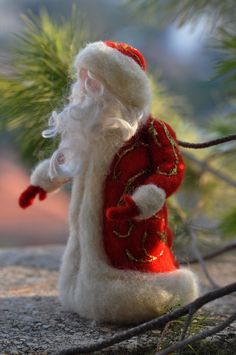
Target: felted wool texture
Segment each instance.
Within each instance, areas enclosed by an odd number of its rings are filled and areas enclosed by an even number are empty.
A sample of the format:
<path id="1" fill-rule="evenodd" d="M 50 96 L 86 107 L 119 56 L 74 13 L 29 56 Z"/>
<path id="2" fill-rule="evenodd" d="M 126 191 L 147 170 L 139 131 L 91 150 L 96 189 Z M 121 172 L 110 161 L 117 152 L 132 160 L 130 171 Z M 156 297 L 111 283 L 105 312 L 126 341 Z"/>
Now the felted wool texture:
<path id="1" fill-rule="evenodd" d="M 183 161 L 176 143 L 176 137 L 173 131 L 164 121 L 155 120 L 150 117 L 147 121 L 128 142 L 127 141 L 115 155 L 106 178 L 104 189 L 104 221 L 103 225 L 104 245 L 106 253 L 109 258 L 111 264 L 116 268 L 137 270 L 143 272 L 167 272 L 177 270 L 178 264 L 171 250 L 173 238 L 173 234 L 168 225 L 166 202 L 159 211 L 149 218 L 142 219 L 122 220 L 117 221 L 107 218 L 106 211 L 112 207 L 122 205 L 122 196 L 128 194 L 132 196 L 133 192 L 137 189 L 142 189 L 150 184 L 154 185 L 159 189 L 163 189 L 168 197 L 178 189 L 182 182 L 184 174 L 184 166 Z"/>
<path id="2" fill-rule="evenodd" d="M 164 273 L 146 273 L 130 270 L 122 270 L 112 267 L 104 249 L 103 232 L 103 211 L 104 185 L 107 173 L 116 154 L 123 145 L 122 135 L 115 130 L 104 134 L 104 139 L 96 142 L 88 151 L 88 158 L 82 169 L 80 176 L 74 177 L 70 215 L 70 236 L 66 247 L 60 272 L 59 287 L 60 299 L 65 309 L 76 312 L 83 317 L 101 321 L 124 324 L 135 323 L 149 319 L 163 313 L 173 306 L 190 302 L 198 296 L 198 288 L 196 279 L 193 273 L 187 269 L 178 269 L 172 272 Z"/>
<path id="3" fill-rule="evenodd" d="M 148 113 L 151 99 L 151 93 L 148 79 L 145 73 L 133 59 L 121 53 L 117 50 L 107 46 L 104 42 L 100 41 L 98 42 L 90 43 L 78 53 L 75 62 L 75 66 L 76 70 L 83 68 L 89 69 L 92 74 L 103 83 L 108 90 L 114 95 L 126 106 L 134 108 L 141 112 L 144 111 Z"/>
<path id="4" fill-rule="evenodd" d="M 161 188 L 165 191 L 167 199 L 171 195 L 176 192 L 183 180 L 185 168 L 185 165 L 182 157 L 179 151 L 177 143 L 177 138 L 175 133 L 168 123 L 160 120 L 155 120 L 149 119 L 149 126 L 151 123 L 154 134 L 154 138 L 152 139 L 148 138 L 148 143 L 150 146 L 152 158 L 152 163 L 156 168 L 156 173 L 151 175 L 145 180 L 145 184 L 153 184 Z M 159 143 L 161 142 L 161 150 L 160 148 Z"/>
<path id="5" fill-rule="evenodd" d="M 60 179 L 62 180 L 56 179 L 50 179 L 49 176 L 49 171 L 50 159 L 46 159 L 38 164 L 35 168 L 31 175 L 31 176 L 30 180 L 32 185 L 39 186 L 49 193 L 54 191 L 61 187 L 61 185 L 65 183 L 68 180 L 64 179 Z"/>
<path id="6" fill-rule="evenodd" d="M 162 208 L 165 201 L 165 197 L 166 197 L 165 191 L 152 184 L 147 184 L 149 185 L 142 186 L 136 189 L 132 197 L 134 201 L 140 210 L 140 215 L 135 219 L 141 219 L 148 218 L 152 216 Z"/>
<path id="7" fill-rule="evenodd" d="M 45 190 L 45 191 L 50 192 L 54 191 L 59 186 L 55 186 L 50 179 L 48 175 L 49 165 L 49 159 L 46 159 L 38 164 L 34 170 L 31 175 L 31 184 L 37 186 L 39 186 Z"/>

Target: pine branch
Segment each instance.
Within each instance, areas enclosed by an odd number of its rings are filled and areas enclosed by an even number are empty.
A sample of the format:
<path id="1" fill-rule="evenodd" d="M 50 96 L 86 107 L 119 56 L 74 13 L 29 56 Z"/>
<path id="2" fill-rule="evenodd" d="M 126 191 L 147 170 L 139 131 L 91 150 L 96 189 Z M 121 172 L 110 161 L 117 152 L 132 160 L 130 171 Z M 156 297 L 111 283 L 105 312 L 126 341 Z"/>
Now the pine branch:
<path id="1" fill-rule="evenodd" d="M 60 109 L 65 103 L 69 94 L 69 88 L 70 84 L 73 80 L 73 74 L 72 65 L 75 55 L 88 39 L 87 28 L 81 16 L 76 8 L 72 7 L 72 15 L 70 20 L 62 19 L 56 23 L 44 10 L 38 17 L 33 15 L 28 16 L 22 16 L 25 26 L 22 32 L 16 35 L 16 41 L 10 53 L 8 66 L 11 74 L 7 72 L 0 74 L 0 118 L 1 116 L 0 128 L 10 131 L 16 132 L 16 138 L 20 151 L 25 159 L 29 161 L 39 160 L 44 158 L 51 154 L 57 144 L 57 140 L 46 140 L 42 138 L 40 132 L 46 128 L 48 119 L 53 109 Z"/>
<path id="2" fill-rule="evenodd" d="M 58 355 L 77 355 L 81 353 L 89 353 L 100 350 L 104 349 L 111 346 L 119 343 L 123 341 L 144 333 L 150 330 L 162 328 L 169 322 L 177 319 L 193 311 L 194 313 L 203 306 L 208 303 L 231 293 L 236 292 L 236 282 L 210 292 L 198 298 L 194 301 L 184 306 L 170 312 L 162 316 L 141 324 L 121 332 L 110 337 L 104 340 L 96 342 L 96 343 L 69 349 L 61 351 Z"/>
<path id="3" fill-rule="evenodd" d="M 219 286 L 212 278 L 208 271 L 207 267 L 205 263 L 204 259 L 199 251 L 197 244 L 197 238 L 194 230 L 190 227 L 189 226 L 189 231 L 192 241 L 192 249 L 196 257 L 196 258 L 201 266 L 203 272 L 210 284 L 213 288 L 218 288 Z"/>

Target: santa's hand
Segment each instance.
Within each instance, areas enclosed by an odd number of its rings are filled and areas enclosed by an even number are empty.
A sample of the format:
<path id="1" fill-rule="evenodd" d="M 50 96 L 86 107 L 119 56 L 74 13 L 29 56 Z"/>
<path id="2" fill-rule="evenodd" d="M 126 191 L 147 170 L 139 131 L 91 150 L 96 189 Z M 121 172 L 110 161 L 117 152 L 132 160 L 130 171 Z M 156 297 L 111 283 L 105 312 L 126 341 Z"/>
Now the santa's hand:
<path id="1" fill-rule="evenodd" d="M 123 198 L 124 204 L 120 206 L 115 207 L 111 207 L 106 210 L 106 217 L 111 220 L 126 220 L 128 219 L 137 217 L 140 213 L 140 211 L 138 207 L 135 203 L 133 199 L 128 195 L 124 195 Z"/>
<path id="2" fill-rule="evenodd" d="M 19 206 L 24 209 L 28 207 L 33 204 L 33 202 L 36 196 L 38 195 L 40 201 L 46 199 L 47 196 L 47 192 L 39 186 L 30 185 L 20 196 L 19 199 Z"/>

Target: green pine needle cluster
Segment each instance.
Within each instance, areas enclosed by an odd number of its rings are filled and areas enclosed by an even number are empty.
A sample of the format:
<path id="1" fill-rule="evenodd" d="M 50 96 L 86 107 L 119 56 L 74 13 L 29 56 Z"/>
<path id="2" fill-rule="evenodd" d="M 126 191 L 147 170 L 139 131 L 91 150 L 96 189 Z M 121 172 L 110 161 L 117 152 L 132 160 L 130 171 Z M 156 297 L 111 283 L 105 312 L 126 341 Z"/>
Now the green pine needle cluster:
<path id="1" fill-rule="evenodd" d="M 42 11 L 39 17 L 31 16 L 23 16 L 23 20 L 25 24 L 24 30 L 17 36 L 15 46 L 10 61 L 10 74 L 0 74 L 0 115 L 1 119 L 0 128 L 10 130 L 14 130 L 16 138 L 20 142 L 19 147 L 24 158 L 30 162 L 41 159 L 52 151 L 54 143 L 50 140 L 42 139 L 40 132 L 46 128 L 48 119 L 52 111 L 56 108 L 60 109 L 61 105 L 67 100 L 69 86 L 73 76 L 72 65 L 74 57 L 78 51 L 84 44 L 87 39 L 88 33 L 82 18 L 73 7 L 70 22 L 62 19 L 59 23 L 52 20 L 45 11 Z"/>

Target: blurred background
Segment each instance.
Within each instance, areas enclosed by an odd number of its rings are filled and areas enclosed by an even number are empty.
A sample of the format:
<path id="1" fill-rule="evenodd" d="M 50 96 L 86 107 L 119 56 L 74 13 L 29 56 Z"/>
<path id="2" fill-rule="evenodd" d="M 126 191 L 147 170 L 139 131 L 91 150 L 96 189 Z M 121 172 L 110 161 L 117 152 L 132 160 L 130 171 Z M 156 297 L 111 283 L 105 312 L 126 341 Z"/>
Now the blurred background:
<path id="1" fill-rule="evenodd" d="M 235 22 L 236 4 L 234 0 L 183 1 L 173 0 L 73 0 L 0 0 L 0 161 L 0 194 L 1 198 L 0 217 L 0 247 L 60 243 L 65 243 L 68 233 L 67 216 L 70 188 L 51 195 L 43 202 L 37 202 L 28 210 L 21 210 L 17 204 L 18 195 L 28 186 L 30 172 L 37 162 L 43 158 L 50 156 L 56 143 L 48 142 L 41 137 L 41 132 L 46 126 L 51 110 L 62 107 L 68 95 L 68 89 L 73 79 L 72 65 L 74 56 L 86 42 L 107 39 L 129 43 L 142 51 L 148 63 L 148 72 L 153 88 L 153 114 L 169 122 L 175 129 L 180 140 L 199 142 L 221 136 L 236 133 L 235 97 L 236 93 L 236 33 Z M 185 182 L 180 192 L 169 201 L 170 222 L 176 236 L 176 246 L 181 254 L 189 243 L 190 228 L 197 233 L 200 248 L 210 248 L 236 235 L 236 217 L 235 194 L 236 189 L 235 158 L 236 146 L 234 142 L 202 151 L 192 151 L 182 150 L 187 166 Z"/>

